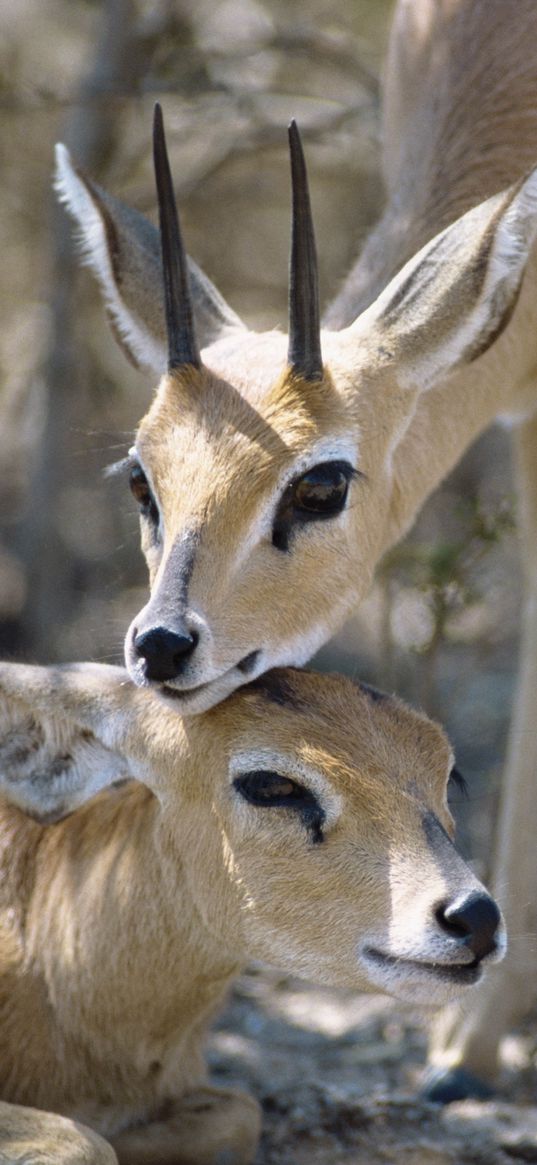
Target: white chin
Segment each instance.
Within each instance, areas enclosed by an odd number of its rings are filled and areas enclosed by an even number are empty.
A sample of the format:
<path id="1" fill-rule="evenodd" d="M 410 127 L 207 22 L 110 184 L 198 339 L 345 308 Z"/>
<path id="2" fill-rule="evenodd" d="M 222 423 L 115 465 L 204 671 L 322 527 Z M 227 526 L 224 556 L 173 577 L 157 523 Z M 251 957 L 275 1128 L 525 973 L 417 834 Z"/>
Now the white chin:
<path id="1" fill-rule="evenodd" d="M 241 685 L 248 682 L 248 677 L 241 675 L 240 671 L 234 668 L 221 677 L 189 690 L 182 690 L 166 684 L 155 684 L 147 685 L 131 673 L 133 680 L 141 686 L 150 686 L 155 695 L 164 700 L 168 707 L 173 706 L 180 715 L 197 715 L 205 712 L 222 701 Z"/>
<path id="2" fill-rule="evenodd" d="M 472 963 L 454 965 L 387 956 L 368 950 L 362 950 L 360 954 L 360 963 L 372 985 L 400 1000 L 422 1006 L 431 1005 L 435 1006 L 442 1005 L 455 999 L 481 981 L 484 971 L 483 966 Z"/>

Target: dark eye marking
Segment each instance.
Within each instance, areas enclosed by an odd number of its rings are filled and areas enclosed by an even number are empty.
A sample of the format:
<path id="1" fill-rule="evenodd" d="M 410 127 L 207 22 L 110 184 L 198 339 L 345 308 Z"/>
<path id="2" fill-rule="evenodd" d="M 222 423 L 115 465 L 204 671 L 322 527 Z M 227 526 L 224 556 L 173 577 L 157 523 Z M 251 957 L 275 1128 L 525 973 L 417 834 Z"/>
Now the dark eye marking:
<path id="1" fill-rule="evenodd" d="M 274 522 L 272 536 L 272 544 L 277 548 L 284 551 L 289 549 L 289 538 L 294 529 L 311 521 L 331 519 L 343 511 L 346 503 L 350 481 L 360 475 L 347 461 L 327 461 L 312 467 L 299 477 L 290 482 L 280 500 Z"/>
<path id="2" fill-rule="evenodd" d="M 459 792 L 464 799 L 468 798 L 469 793 L 467 781 L 457 768 L 453 767 L 449 775 L 448 782 L 448 793 L 455 789 Z"/>
<path id="3" fill-rule="evenodd" d="M 293 671 L 298 669 L 287 668 L 283 669 L 272 669 L 268 672 L 263 673 L 248 684 L 248 690 L 258 692 L 272 702 L 282 707 L 289 707 L 299 711 L 310 711 L 309 706 L 306 700 L 300 697 L 292 684 Z"/>
<path id="4" fill-rule="evenodd" d="M 279 773 L 267 770 L 255 770 L 241 774 L 234 779 L 233 786 L 240 795 L 251 804 L 264 808 L 286 808 L 298 813 L 305 827 L 309 831 L 314 842 L 322 842 L 324 838 L 322 828 L 325 818 L 325 813 L 314 794 L 304 786 Z"/>
<path id="5" fill-rule="evenodd" d="M 155 501 L 146 476 L 139 463 L 136 462 L 130 466 L 129 479 L 129 487 L 140 509 L 141 514 L 148 519 L 154 526 L 158 525 L 159 517 L 158 508 Z"/>

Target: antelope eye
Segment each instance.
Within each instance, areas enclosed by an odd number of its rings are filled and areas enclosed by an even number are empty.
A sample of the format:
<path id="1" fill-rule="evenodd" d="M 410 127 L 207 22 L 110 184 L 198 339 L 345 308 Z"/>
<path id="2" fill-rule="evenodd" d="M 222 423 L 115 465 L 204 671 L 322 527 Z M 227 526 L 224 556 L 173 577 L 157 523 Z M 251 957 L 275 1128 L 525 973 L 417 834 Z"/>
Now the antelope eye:
<path id="1" fill-rule="evenodd" d="M 280 806 L 302 804 L 316 800 L 309 791 L 302 786 L 276 772 L 262 770 L 245 773 L 235 779 L 234 786 L 241 795 L 252 804 L 263 806 Z"/>
<path id="2" fill-rule="evenodd" d="M 139 464 L 132 467 L 129 476 L 129 486 L 132 493 L 140 508 L 143 515 L 149 517 L 155 524 L 158 520 L 158 510 L 152 494 L 145 474 Z"/>
<path id="3" fill-rule="evenodd" d="M 350 481 L 357 473 L 349 463 L 344 461 L 329 461 L 315 466 L 289 484 L 282 497 L 275 518 L 272 534 L 272 543 L 278 549 L 285 551 L 289 550 L 289 541 L 295 527 L 311 521 L 329 519 L 339 514 L 345 507 Z"/>
<path id="4" fill-rule="evenodd" d="M 147 479 L 143 471 L 140 466 L 135 466 L 130 470 L 129 480 L 129 484 L 131 491 L 137 502 L 141 505 L 148 505 L 151 500 L 151 493 Z"/>
<path id="5" fill-rule="evenodd" d="M 296 508 L 314 514 L 325 515 L 337 513 L 343 508 L 347 496 L 350 476 L 349 471 L 350 467 L 344 467 L 339 463 L 327 463 L 314 467 L 294 483 L 293 496 L 293 501 Z"/>
<path id="6" fill-rule="evenodd" d="M 273 807 L 288 808 L 298 813 L 304 825 L 311 834 L 313 840 L 319 842 L 323 840 L 322 826 L 325 818 L 325 813 L 314 794 L 304 786 L 274 771 L 256 770 L 241 774 L 234 779 L 233 784 L 237 792 L 247 801 L 255 806 L 267 808 Z"/>
<path id="7" fill-rule="evenodd" d="M 468 796 L 468 785 L 465 778 L 456 767 L 453 767 L 449 775 L 448 782 L 448 797 L 455 790 L 461 794 L 462 798 L 466 799 Z"/>

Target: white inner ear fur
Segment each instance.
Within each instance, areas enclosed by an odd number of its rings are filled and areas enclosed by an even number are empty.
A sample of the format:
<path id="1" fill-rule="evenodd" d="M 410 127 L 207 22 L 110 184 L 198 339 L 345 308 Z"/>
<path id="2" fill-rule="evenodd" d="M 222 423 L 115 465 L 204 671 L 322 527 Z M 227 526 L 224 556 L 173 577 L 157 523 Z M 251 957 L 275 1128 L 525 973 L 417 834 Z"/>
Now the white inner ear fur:
<path id="1" fill-rule="evenodd" d="M 105 229 L 101 215 L 86 185 L 74 169 L 69 152 L 63 144 L 59 143 L 55 146 L 56 168 L 54 187 L 61 201 L 76 221 L 78 229 L 77 240 L 80 247 L 83 263 L 91 268 L 99 280 L 107 307 L 110 312 L 122 338 L 141 366 L 160 376 L 166 371 L 167 357 L 165 345 L 157 341 L 144 326 L 136 315 L 127 308 L 119 294 L 110 259 Z"/>
<path id="2" fill-rule="evenodd" d="M 325 815 L 324 825 L 329 828 L 337 822 L 343 811 L 343 799 L 319 770 L 297 758 L 282 754 L 267 748 L 237 752 L 231 759 L 229 767 L 231 782 L 242 774 L 257 770 L 273 771 L 304 786 L 315 795 Z"/>

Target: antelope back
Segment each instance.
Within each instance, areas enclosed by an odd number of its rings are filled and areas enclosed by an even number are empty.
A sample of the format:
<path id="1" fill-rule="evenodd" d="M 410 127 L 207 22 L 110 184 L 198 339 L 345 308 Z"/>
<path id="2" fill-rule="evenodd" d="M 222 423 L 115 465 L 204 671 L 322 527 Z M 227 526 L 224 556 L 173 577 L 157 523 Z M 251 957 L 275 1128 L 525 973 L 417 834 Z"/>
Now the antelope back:
<path id="1" fill-rule="evenodd" d="M 168 333 L 155 307 L 162 299 L 158 276 L 158 236 L 150 225 L 116 203 L 72 167 L 64 150 L 59 157 L 59 188 L 83 233 L 85 247 L 124 339 L 163 377 L 125 465 L 142 516 L 142 543 L 149 567 L 151 597 L 126 634 L 126 663 L 135 683 L 159 687 L 183 712 L 202 712 L 241 684 L 276 665 L 304 663 L 331 634 L 368 589 L 376 562 L 388 543 L 405 482 L 394 479 L 394 459 L 415 414 L 419 398 L 458 367 L 467 367 L 490 347 L 509 322 L 536 229 L 537 175 L 476 207 L 426 245 L 390 283 L 367 310 L 343 330 L 318 334 L 315 253 L 303 159 L 295 130 L 291 135 L 294 193 L 290 336 L 252 333 L 236 321 L 202 277 L 181 258 L 182 279 L 175 279 L 167 241 L 164 247 L 165 286 L 182 287 L 190 305 L 188 311 L 167 307 Z M 182 364 L 170 335 L 170 319 L 191 315 L 200 344 L 191 335 Z M 498 401 L 476 397 L 463 424 L 468 438 L 495 413 Z M 142 299 L 131 289 L 142 281 L 150 288 L 153 307 L 141 320 Z"/>
<path id="2" fill-rule="evenodd" d="M 139 1030 L 141 999 L 162 999 L 179 1016 L 195 1007 L 197 975 L 220 984 L 245 959 L 253 956 L 323 983 L 387 990 L 403 998 L 440 1001 L 477 982 L 487 964 L 501 956 L 505 941 L 499 911 L 451 845 L 453 826 L 445 795 L 453 757 L 441 728 L 395 699 L 340 677 L 289 670 L 272 671 L 202 716 L 182 719 L 153 694 L 134 688 L 121 670 L 88 664 L 56 670 L 4 664 L 0 670 L 0 749 L 3 838 L 3 958 L 13 971 L 13 946 L 20 942 L 36 968 L 46 960 L 46 975 L 65 981 L 65 958 L 75 932 L 90 936 L 89 946 L 80 937 L 76 963 L 97 1008 L 108 961 L 103 952 L 114 948 L 115 987 L 108 982 L 106 992 L 121 992 L 123 1014 L 133 1010 Z M 118 774 L 144 782 L 98 798 L 48 830 L 24 823 L 14 805 L 50 822 L 55 798 L 58 814 L 65 814 L 105 784 L 114 784 Z M 155 910 L 168 922 L 155 931 Z"/>
<path id="3" fill-rule="evenodd" d="M 537 80 L 527 45 L 537 38 L 537 10 L 531 0 L 520 0 L 514 21 L 510 7 L 501 0 L 398 0 L 395 7 L 384 74 L 382 161 L 387 203 L 359 258 L 329 310 L 329 325 L 338 328 L 353 320 L 380 293 L 399 268 L 430 238 L 480 201 L 495 194 L 533 169 L 537 155 Z"/>

